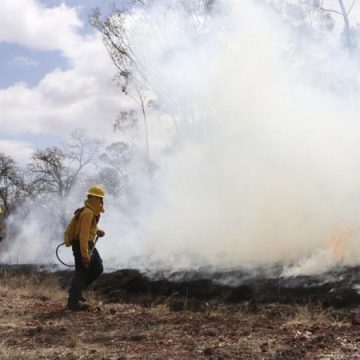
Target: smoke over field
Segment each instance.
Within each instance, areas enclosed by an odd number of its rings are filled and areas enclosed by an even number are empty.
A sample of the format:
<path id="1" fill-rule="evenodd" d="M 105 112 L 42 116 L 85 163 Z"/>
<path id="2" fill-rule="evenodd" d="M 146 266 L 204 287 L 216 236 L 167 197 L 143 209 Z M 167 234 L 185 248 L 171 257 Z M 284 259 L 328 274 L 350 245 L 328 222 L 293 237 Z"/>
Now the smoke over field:
<path id="1" fill-rule="evenodd" d="M 204 266 L 225 268 L 279 264 L 292 265 L 284 274 L 314 273 L 324 271 L 338 263 L 353 265 L 360 261 L 359 195 L 360 173 L 360 135 L 358 87 L 358 65 L 345 50 L 293 27 L 273 9 L 260 1 L 217 1 L 206 15 L 179 5 L 179 1 L 156 1 L 147 9 L 134 9 L 126 21 L 128 39 L 147 88 L 145 98 L 154 105 L 147 108 L 151 159 L 157 167 L 150 178 L 133 162 L 132 190 L 136 190 L 137 205 L 130 216 L 118 208 L 123 200 L 113 196 L 107 199 L 107 211 L 101 220 L 107 235 L 98 246 L 108 267 L 128 266 L 186 268 Z M 40 259 L 42 246 L 34 258 Z"/>

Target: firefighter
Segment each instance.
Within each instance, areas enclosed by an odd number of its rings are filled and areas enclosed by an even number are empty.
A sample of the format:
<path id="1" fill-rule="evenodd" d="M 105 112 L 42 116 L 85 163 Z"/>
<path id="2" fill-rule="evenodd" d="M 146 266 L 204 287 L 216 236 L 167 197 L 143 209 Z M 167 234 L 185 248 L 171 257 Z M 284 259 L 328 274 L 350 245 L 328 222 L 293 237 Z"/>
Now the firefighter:
<path id="1" fill-rule="evenodd" d="M 84 204 L 83 208 L 79 210 L 79 213 L 76 219 L 75 231 L 75 235 L 71 245 L 75 261 L 75 273 L 72 280 L 68 299 L 67 308 L 73 311 L 89 309 L 89 304 L 84 304 L 85 300 L 82 296 L 82 292 L 87 287 L 102 274 L 103 270 L 102 260 L 96 248 L 94 248 L 94 241 L 96 236 L 103 237 L 105 234 L 103 230 L 98 229 L 97 225 L 100 218 L 100 214 L 104 212 L 103 201 L 105 195 L 105 191 L 103 185 L 94 185 L 87 191 L 87 199 Z"/>

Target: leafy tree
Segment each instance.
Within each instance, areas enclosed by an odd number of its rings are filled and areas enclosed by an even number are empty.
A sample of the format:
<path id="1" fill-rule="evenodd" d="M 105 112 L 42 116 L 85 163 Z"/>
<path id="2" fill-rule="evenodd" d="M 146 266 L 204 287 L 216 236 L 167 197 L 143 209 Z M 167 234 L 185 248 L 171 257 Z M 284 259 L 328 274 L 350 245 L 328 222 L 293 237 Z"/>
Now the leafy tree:
<path id="1" fill-rule="evenodd" d="M 99 159 L 102 165 L 103 165 L 99 172 L 92 181 L 95 182 L 103 183 L 108 190 L 109 194 L 116 196 L 124 195 L 127 189 L 129 173 L 129 166 L 132 155 L 132 151 L 128 143 L 119 141 L 111 144 L 105 148 L 104 152 L 100 155 Z"/>
<path id="2" fill-rule="evenodd" d="M 152 81 L 147 77 L 149 64 L 144 64 L 138 54 L 129 34 L 129 21 L 136 21 L 135 28 L 140 29 L 149 12 L 149 8 L 160 1 L 140 0 L 134 0 L 131 4 L 142 8 L 141 17 L 136 19 L 131 14 L 126 7 L 114 9 L 111 15 L 103 19 L 98 8 L 91 15 L 91 24 L 101 33 L 104 44 L 117 70 L 117 74 L 116 78 L 123 93 L 132 98 L 139 108 L 144 130 L 144 141 L 149 173 L 151 175 L 153 171 L 153 167 L 151 163 L 147 112 L 149 108 L 154 109 L 158 95 L 155 90 Z M 167 8 L 167 11 L 174 9 L 183 13 L 186 20 L 185 28 L 193 30 L 191 34 L 198 34 L 202 32 L 205 27 L 208 16 L 213 10 L 216 0 L 195 0 L 191 1 L 179 0 L 171 0 Z M 120 129 L 123 120 L 135 120 L 134 124 L 138 124 L 136 115 L 135 117 L 131 109 L 128 113 L 122 112 L 116 120 L 115 125 L 115 129 Z M 154 36 L 163 36 L 163 29 L 153 22 L 153 26 Z M 179 128 L 175 116 L 171 116 L 177 134 L 179 135 Z"/>
<path id="3" fill-rule="evenodd" d="M 356 42 L 355 35 L 358 30 L 356 26 L 352 25 L 350 19 L 351 12 L 357 3 L 357 0 L 336 0 L 338 6 L 332 7 L 329 6 L 329 1 L 325 0 L 301 0 L 297 1 L 289 0 L 269 0 L 268 3 L 275 7 L 275 9 L 292 22 L 292 24 L 306 29 L 314 33 L 323 32 L 327 33 L 335 29 L 336 19 L 332 16 L 339 16 L 343 23 L 342 36 L 341 36 L 344 45 L 351 53 L 356 47 Z"/>
<path id="4" fill-rule="evenodd" d="M 132 143 L 136 141 L 138 125 L 138 119 L 137 112 L 133 109 L 129 109 L 131 110 L 126 110 L 120 111 L 118 115 L 115 120 L 113 127 L 114 131 L 119 131 L 124 137 L 128 137 L 128 141 Z"/>
<path id="5" fill-rule="evenodd" d="M 339 15 L 343 21 L 343 39 L 345 47 L 350 51 L 353 51 L 356 45 L 354 37 L 354 32 L 357 30 L 351 25 L 350 20 L 350 14 L 358 0 L 353 0 L 347 3 L 343 0 L 338 0 L 338 9 L 325 8 L 325 0 L 322 1 L 315 1 L 315 5 L 322 11 L 327 13 L 331 13 Z"/>
<path id="6" fill-rule="evenodd" d="M 117 70 L 117 80 L 122 92 L 130 97 L 140 107 L 144 128 L 145 149 L 149 160 L 150 158 L 149 136 L 148 129 L 147 109 L 148 95 L 152 89 L 143 69 L 137 59 L 126 30 L 126 20 L 127 14 L 126 10 L 115 9 L 112 15 L 103 20 L 99 9 L 96 9 L 91 18 L 91 23 L 102 35 L 104 43 L 113 62 Z"/>

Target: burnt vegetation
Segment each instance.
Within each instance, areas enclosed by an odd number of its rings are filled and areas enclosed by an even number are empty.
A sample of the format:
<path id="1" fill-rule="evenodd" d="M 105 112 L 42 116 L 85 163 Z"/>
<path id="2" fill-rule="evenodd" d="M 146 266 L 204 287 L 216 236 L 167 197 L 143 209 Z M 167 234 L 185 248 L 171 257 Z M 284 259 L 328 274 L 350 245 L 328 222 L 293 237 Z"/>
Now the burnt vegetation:
<path id="1" fill-rule="evenodd" d="M 349 269 L 343 273 L 345 281 L 335 284 L 330 282 L 327 289 L 320 284 L 320 279 L 254 279 L 246 285 L 232 286 L 222 285 L 197 273 L 178 273 L 166 278 L 147 277 L 135 270 L 125 270 L 106 275 L 85 295 L 92 306 L 88 312 L 71 313 L 64 310 L 70 272 L 47 272 L 45 268 L 1 266 L 0 273 L 1 334 L 0 355 L 2 359 L 173 359 L 278 359 L 357 359 L 359 338 L 357 325 L 352 326 L 352 317 L 359 311 L 352 305 L 345 308 L 321 303 L 321 297 L 329 296 L 329 287 L 340 288 L 353 280 L 358 269 Z M 228 277 L 241 279 L 244 273 L 211 274 L 213 278 Z M 304 291 L 304 281 L 309 285 L 308 291 Z M 279 297 L 282 292 L 292 296 Z"/>

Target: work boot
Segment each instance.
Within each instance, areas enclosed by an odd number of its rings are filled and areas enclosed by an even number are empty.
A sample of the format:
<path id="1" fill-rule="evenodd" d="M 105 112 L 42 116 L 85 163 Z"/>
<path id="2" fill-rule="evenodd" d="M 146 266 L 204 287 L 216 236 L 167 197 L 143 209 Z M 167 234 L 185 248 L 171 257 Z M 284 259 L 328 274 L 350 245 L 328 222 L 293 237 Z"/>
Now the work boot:
<path id="1" fill-rule="evenodd" d="M 81 302 L 86 303 L 87 301 L 82 295 L 79 300 Z M 68 294 L 70 294 L 70 289 L 68 289 Z"/>
<path id="2" fill-rule="evenodd" d="M 87 311 L 91 309 L 89 308 L 91 308 L 89 304 L 79 303 L 77 304 L 72 306 L 68 305 L 67 309 L 71 311 Z"/>

